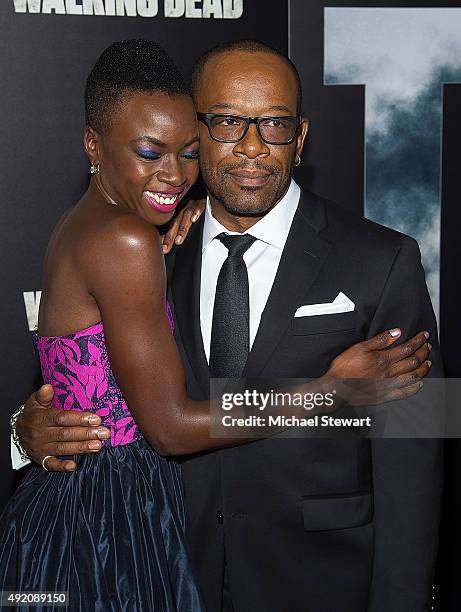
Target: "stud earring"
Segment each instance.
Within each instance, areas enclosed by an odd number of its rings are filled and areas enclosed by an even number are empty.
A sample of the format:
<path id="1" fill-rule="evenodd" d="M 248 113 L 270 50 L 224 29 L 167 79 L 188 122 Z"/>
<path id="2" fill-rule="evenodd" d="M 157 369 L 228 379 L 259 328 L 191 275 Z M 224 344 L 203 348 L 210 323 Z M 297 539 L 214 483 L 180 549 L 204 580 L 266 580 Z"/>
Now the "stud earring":
<path id="1" fill-rule="evenodd" d="M 294 165 L 296 167 L 300 165 L 301 163 L 301 159 L 299 155 L 297 155 Z"/>
<path id="2" fill-rule="evenodd" d="M 98 174 L 100 169 L 99 164 L 98 162 L 94 163 L 91 163 L 90 168 L 90 172 L 92 175 L 97 174 Z"/>

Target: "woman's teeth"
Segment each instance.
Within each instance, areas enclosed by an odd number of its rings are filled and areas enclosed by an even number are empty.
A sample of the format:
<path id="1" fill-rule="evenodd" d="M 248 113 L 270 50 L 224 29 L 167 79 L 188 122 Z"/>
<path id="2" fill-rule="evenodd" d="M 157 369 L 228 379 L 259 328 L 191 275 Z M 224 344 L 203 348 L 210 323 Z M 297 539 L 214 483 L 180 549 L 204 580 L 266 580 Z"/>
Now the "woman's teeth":
<path id="1" fill-rule="evenodd" d="M 148 191 L 144 192 L 150 197 L 154 199 L 157 203 L 161 204 L 170 205 L 176 202 L 177 198 L 178 198 L 179 194 L 175 194 L 171 196 L 168 197 L 164 195 Z"/>

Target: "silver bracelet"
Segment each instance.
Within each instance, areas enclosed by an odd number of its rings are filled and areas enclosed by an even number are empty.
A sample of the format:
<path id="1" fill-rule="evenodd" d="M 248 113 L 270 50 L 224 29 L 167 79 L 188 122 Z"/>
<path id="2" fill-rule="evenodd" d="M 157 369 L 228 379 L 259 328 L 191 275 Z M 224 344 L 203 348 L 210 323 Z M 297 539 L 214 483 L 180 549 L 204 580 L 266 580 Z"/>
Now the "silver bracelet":
<path id="1" fill-rule="evenodd" d="M 16 429 L 16 423 L 19 416 L 23 413 L 25 407 L 23 403 L 13 414 L 10 419 L 11 434 L 13 442 L 17 449 L 22 460 L 27 462 L 30 458 L 25 450 L 22 446 L 18 437 Z"/>

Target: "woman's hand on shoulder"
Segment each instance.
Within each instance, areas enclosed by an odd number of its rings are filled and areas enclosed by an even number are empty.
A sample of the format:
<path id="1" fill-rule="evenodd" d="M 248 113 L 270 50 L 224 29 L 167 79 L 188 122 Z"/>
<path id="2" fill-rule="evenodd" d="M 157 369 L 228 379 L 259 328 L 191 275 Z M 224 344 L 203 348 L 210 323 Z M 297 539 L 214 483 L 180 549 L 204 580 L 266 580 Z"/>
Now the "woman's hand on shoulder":
<path id="1" fill-rule="evenodd" d="M 183 243 L 193 223 L 197 221 L 205 209 L 206 202 L 205 198 L 200 200 L 190 200 L 184 208 L 182 208 L 174 218 L 171 225 L 166 233 L 162 236 L 163 252 L 165 254 L 171 251 L 174 244 L 179 245 Z"/>

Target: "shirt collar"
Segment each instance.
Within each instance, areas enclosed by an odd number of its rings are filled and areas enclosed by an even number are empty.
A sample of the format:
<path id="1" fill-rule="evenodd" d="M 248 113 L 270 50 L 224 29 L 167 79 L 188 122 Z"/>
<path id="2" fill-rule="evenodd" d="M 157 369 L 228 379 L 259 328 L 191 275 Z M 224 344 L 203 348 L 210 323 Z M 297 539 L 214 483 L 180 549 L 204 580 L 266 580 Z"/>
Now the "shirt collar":
<path id="1" fill-rule="evenodd" d="M 286 193 L 280 201 L 262 218 L 244 233 L 249 234 L 260 240 L 277 248 L 283 250 L 298 204 L 300 196 L 300 189 L 293 179 Z M 211 209 L 210 201 L 208 196 L 206 206 L 203 231 L 202 252 L 220 233 L 237 234 L 226 229 L 213 215 Z"/>

